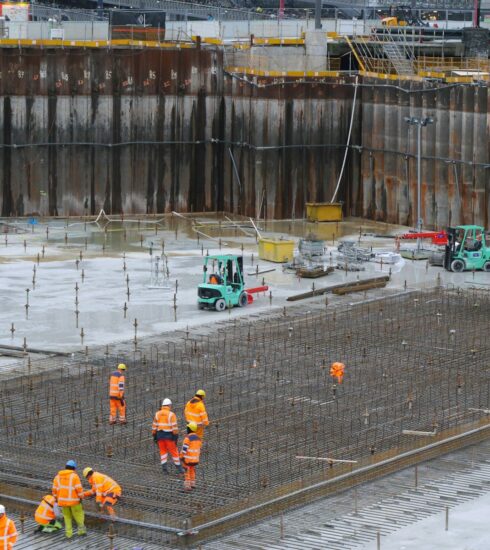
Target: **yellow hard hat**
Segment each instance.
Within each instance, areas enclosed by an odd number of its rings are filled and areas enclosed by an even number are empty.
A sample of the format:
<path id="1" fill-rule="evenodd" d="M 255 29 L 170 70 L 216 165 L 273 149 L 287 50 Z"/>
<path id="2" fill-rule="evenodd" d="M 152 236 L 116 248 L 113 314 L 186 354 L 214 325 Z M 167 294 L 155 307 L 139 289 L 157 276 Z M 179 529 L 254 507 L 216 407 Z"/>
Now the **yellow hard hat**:
<path id="1" fill-rule="evenodd" d="M 195 395 L 203 397 L 207 396 L 206 395 L 205 391 L 201 389 L 197 390 L 197 391 Z"/>
<path id="2" fill-rule="evenodd" d="M 93 469 L 90 467 L 85 467 L 83 471 L 83 475 L 86 479 L 90 473 L 93 473 Z"/>
<path id="3" fill-rule="evenodd" d="M 127 368 L 125 364 L 121 363 L 119 363 L 117 368 L 121 370 L 126 370 Z"/>
<path id="4" fill-rule="evenodd" d="M 187 424 L 187 428 L 189 428 L 192 432 L 196 432 L 198 428 L 197 423 L 193 421 L 192 421 Z"/>

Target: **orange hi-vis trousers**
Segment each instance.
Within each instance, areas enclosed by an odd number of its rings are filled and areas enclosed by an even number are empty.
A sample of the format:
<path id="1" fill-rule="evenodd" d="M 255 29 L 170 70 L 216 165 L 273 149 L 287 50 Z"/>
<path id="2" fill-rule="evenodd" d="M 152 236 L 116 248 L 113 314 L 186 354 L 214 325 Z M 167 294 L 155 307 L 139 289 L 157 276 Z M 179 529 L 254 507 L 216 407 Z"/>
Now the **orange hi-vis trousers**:
<path id="1" fill-rule="evenodd" d="M 185 469 L 184 484 L 184 489 L 189 490 L 196 487 L 195 477 L 196 479 L 195 469 L 198 463 L 185 463 L 184 461 L 183 465 Z"/>
<path id="2" fill-rule="evenodd" d="M 126 405 L 125 401 L 117 398 L 110 398 L 110 420 L 109 418 L 110 423 L 115 423 L 119 413 L 119 422 L 126 422 Z"/>
<path id="3" fill-rule="evenodd" d="M 161 465 L 167 463 L 168 454 L 170 454 L 175 465 L 178 466 L 180 465 L 180 461 L 177 446 L 175 441 L 166 439 L 162 439 L 157 441 L 160 452 Z"/>

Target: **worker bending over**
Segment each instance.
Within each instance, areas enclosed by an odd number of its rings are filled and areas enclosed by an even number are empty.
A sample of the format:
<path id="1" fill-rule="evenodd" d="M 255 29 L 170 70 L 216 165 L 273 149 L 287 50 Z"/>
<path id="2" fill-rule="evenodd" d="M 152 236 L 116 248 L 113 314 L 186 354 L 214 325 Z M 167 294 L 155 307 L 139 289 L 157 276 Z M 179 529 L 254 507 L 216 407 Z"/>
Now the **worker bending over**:
<path id="1" fill-rule="evenodd" d="M 6 515 L 5 507 L 2 505 L 0 505 L 0 550 L 12 550 L 17 539 L 17 532 L 15 524 L 13 520 L 9 519 Z"/>
<path id="2" fill-rule="evenodd" d="M 334 362 L 331 366 L 330 371 L 330 375 L 331 377 L 336 379 L 338 384 L 342 384 L 344 374 L 345 366 L 343 363 L 339 362 Z"/>
<path id="3" fill-rule="evenodd" d="M 197 424 L 194 422 L 190 422 L 187 426 L 187 434 L 183 442 L 180 456 L 185 469 L 184 487 L 184 491 L 188 492 L 196 488 L 195 475 L 195 469 L 199 462 L 202 443 L 201 439 L 196 432 L 198 428 Z"/>
<path id="4" fill-rule="evenodd" d="M 163 473 L 168 476 L 167 461 L 169 453 L 179 474 L 183 474 L 184 470 L 181 465 L 177 448 L 178 436 L 178 426 L 175 413 L 171 411 L 172 403 L 169 398 L 165 398 L 162 402 L 162 407 L 155 415 L 152 426 L 152 433 L 154 440 L 158 445 L 160 452 L 160 458 Z"/>
<path id="5" fill-rule="evenodd" d="M 204 427 L 209 425 L 208 415 L 204 403 L 204 399 L 206 395 L 205 390 L 199 389 L 191 400 L 186 404 L 184 412 L 185 418 L 187 423 L 195 422 L 197 426 L 197 430 L 196 432 L 202 442 L 204 434 Z"/>
<path id="6" fill-rule="evenodd" d="M 109 424 L 116 424 L 118 413 L 119 415 L 119 422 L 122 424 L 126 424 L 126 413 L 125 390 L 125 377 L 126 365 L 121 363 L 117 366 L 117 370 L 111 374 L 109 391 L 110 403 L 110 417 Z"/>
<path id="7" fill-rule="evenodd" d="M 62 528 L 61 522 L 57 519 L 61 514 L 61 512 L 55 498 L 51 493 L 43 497 L 35 512 L 35 520 L 38 525 L 37 531 L 45 533 L 52 533 L 56 532 Z"/>
<path id="8" fill-rule="evenodd" d="M 116 505 L 122 494 L 122 490 L 118 483 L 108 476 L 104 474 L 95 471 L 90 467 L 86 467 L 83 471 L 83 475 L 91 485 L 91 489 L 84 492 L 84 498 L 94 496 L 98 505 L 100 510 L 103 511 L 105 506 L 108 514 L 112 517 L 115 517 L 116 515 L 113 507 Z"/>
<path id="9" fill-rule="evenodd" d="M 70 539 L 73 535 L 72 521 L 74 518 L 78 528 L 77 532 L 79 536 L 86 535 L 86 529 L 84 523 L 84 513 L 81 501 L 83 498 L 83 490 L 79 476 L 75 472 L 77 465 L 75 461 L 69 460 L 66 464 L 66 468 L 58 472 L 53 481 L 52 493 L 61 509 L 64 518 L 65 528 L 65 536 Z"/>

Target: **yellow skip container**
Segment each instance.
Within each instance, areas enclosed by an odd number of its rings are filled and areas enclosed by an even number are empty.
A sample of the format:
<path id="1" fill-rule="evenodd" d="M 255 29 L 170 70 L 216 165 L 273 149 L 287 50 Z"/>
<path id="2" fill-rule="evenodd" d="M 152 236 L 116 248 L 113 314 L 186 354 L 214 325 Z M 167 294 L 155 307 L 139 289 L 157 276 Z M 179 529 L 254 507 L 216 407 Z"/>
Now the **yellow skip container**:
<path id="1" fill-rule="evenodd" d="M 264 260 L 281 263 L 291 261 L 294 256 L 294 251 L 295 241 L 293 240 L 279 239 L 259 238 L 259 258 Z"/>
<path id="2" fill-rule="evenodd" d="M 306 214 L 308 221 L 317 222 L 333 222 L 342 221 L 342 203 L 306 203 Z"/>

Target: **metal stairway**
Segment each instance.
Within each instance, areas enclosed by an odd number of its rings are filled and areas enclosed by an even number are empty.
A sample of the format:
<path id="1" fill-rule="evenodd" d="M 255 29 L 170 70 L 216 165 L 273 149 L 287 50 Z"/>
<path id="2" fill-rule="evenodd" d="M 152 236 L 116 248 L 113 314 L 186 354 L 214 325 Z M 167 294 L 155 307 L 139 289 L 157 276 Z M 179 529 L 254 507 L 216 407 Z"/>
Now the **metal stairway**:
<path id="1" fill-rule="evenodd" d="M 391 63 L 397 74 L 407 76 L 415 74 L 413 59 L 407 58 L 406 49 L 396 42 L 392 41 L 382 43 L 382 51 Z"/>

